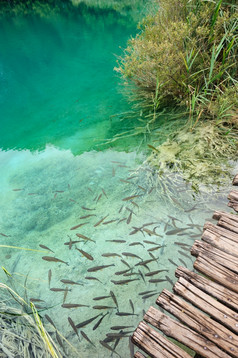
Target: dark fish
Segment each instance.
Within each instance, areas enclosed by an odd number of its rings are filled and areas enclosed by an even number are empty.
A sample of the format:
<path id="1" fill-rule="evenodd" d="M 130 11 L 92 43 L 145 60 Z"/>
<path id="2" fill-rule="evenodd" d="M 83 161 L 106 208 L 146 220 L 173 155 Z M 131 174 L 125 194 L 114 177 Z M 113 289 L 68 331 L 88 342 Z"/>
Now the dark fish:
<path id="1" fill-rule="evenodd" d="M 14 191 L 21 191 L 25 189 L 20 189 L 16 188 L 18 189 L 11 189 Z"/>
<path id="2" fill-rule="evenodd" d="M 113 326 L 109 328 L 112 330 L 122 330 L 128 328 L 132 328 L 135 326 Z"/>
<path id="3" fill-rule="evenodd" d="M 88 187 L 88 190 L 91 192 L 93 192 L 91 188 Z"/>
<path id="4" fill-rule="evenodd" d="M 130 180 L 136 178 L 137 176 L 136 175 L 131 177 L 125 178 L 128 180 Z"/>
<path id="5" fill-rule="evenodd" d="M 129 303 L 130 303 L 132 310 L 133 315 L 134 313 L 134 307 L 133 303 L 131 299 L 129 299 Z"/>
<path id="6" fill-rule="evenodd" d="M 80 219 L 85 219 L 93 216 L 97 216 L 94 214 L 88 214 L 90 215 L 82 216 L 81 215 Z"/>
<path id="7" fill-rule="evenodd" d="M 50 317 L 46 314 L 45 313 L 45 317 L 51 325 L 55 328 L 56 328 L 56 327 L 54 323 Z"/>
<path id="8" fill-rule="evenodd" d="M 131 279 L 127 280 L 118 280 L 120 281 L 111 280 L 111 282 L 112 282 L 116 285 L 120 285 L 127 284 L 134 281 L 139 280 L 140 279 Z"/>
<path id="9" fill-rule="evenodd" d="M 79 337 L 78 333 L 77 328 L 73 321 L 69 316 L 68 319 L 68 320 L 71 326 L 78 337 L 79 339 Z"/>
<path id="10" fill-rule="evenodd" d="M 99 279 L 95 277 L 94 277 L 89 276 L 85 277 L 85 279 L 92 280 L 96 280 L 102 283 Z"/>
<path id="11" fill-rule="evenodd" d="M 123 275 L 128 272 L 132 270 L 130 269 L 132 268 L 124 270 L 123 271 L 115 272 L 115 275 Z"/>
<path id="12" fill-rule="evenodd" d="M 152 283 L 157 283 L 167 281 L 164 279 L 150 279 L 149 282 Z"/>
<path id="13" fill-rule="evenodd" d="M 163 246 L 160 245 L 155 247 L 154 247 L 147 250 L 149 252 L 154 251 L 166 246 L 167 245 L 161 245 Z"/>
<path id="14" fill-rule="evenodd" d="M 50 288 L 50 286 L 52 276 L 52 272 L 51 268 L 48 272 L 48 282 Z"/>
<path id="15" fill-rule="evenodd" d="M 119 219 L 115 219 L 113 220 L 108 221 L 104 222 L 103 221 L 103 225 L 106 225 L 117 221 Z"/>
<path id="16" fill-rule="evenodd" d="M 121 200 L 124 201 L 128 201 L 137 197 L 143 196 L 141 195 L 134 195 L 127 197 Z"/>
<path id="17" fill-rule="evenodd" d="M 157 292 L 157 290 L 151 290 L 149 291 L 144 291 L 139 293 L 139 295 L 143 295 L 148 294 L 152 292 Z"/>
<path id="18" fill-rule="evenodd" d="M 123 164 L 119 164 L 118 167 L 122 167 L 129 168 L 129 166 Z"/>
<path id="19" fill-rule="evenodd" d="M 130 202 L 139 209 L 139 205 L 133 201 Z"/>
<path id="20" fill-rule="evenodd" d="M 174 284 L 172 280 L 167 276 L 165 276 L 167 281 L 173 286 Z"/>
<path id="21" fill-rule="evenodd" d="M 95 347 L 94 343 L 90 340 L 86 334 L 86 332 L 85 334 L 82 330 L 80 331 L 84 339 L 86 340 Z"/>
<path id="22" fill-rule="evenodd" d="M 192 258 L 188 255 L 182 251 L 180 250 L 178 250 L 179 253 L 185 257 L 189 259 L 193 262 Z"/>
<path id="23" fill-rule="evenodd" d="M 156 260 L 152 258 L 153 259 L 144 260 L 146 261 L 141 261 L 134 265 L 136 266 L 143 265 L 141 266 L 146 266 L 147 264 L 152 262 Z"/>
<path id="24" fill-rule="evenodd" d="M 143 247 L 145 246 L 140 242 L 134 242 L 128 245 L 131 246 L 136 246 L 141 245 Z"/>
<path id="25" fill-rule="evenodd" d="M 101 340 L 99 340 L 100 344 L 104 347 L 108 349 L 110 351 L 114 353 L 116 353 L 120 358 L 120 355 L 111 347 L 105 342 Z"/>
<path id="26" fill-rule="evenodd" d="M 98 226 L 110 215 L 107 215 L 104 217 L 95 224 L 94 227 Z"/>
<path id="27" fill-rule="evenodd" d="M 50 288 L 50 290 L 54 292 L 58 292 L 71 291 L 71 288 L 70 290 L 67 288 L 63 289 L 65 288 Z"/>
<path id="28" fill-rule="evenodd" d="M 90 260 L 94 260 L 94 258 L 89 254 L 83 250 L 81 249 L 76 248 L 83 256 Z"/>
<path id="29" fill-rule="evenodd" d="M 91 307 L 94 309 L 101 309 L 99 310 L 104 309 L 114 309 L 117 307 L 112 306 L 98 305 Z"/>
<path id="30" fill-rule="evenodd" d="M 156 292 L 142 296 L 142 299 L 146 299 L 151 297 L 155 295 L 158 295 L 158 293 Z"/>
<path id="31" fill-rule="evenodd" d="M 70 230 L 74 230 L 86 224 L 88 224 L 88 222 L 84 223 L 82 223 L 78 225 L 72 227 Z"/>
<path id="32" fill-rule="evenodd" d="M 158 152 L 160 151 L 153 146 L 149 144 L 147 144 L 149 148 L 157 152 Z"/>
<path id="33" fill-rule="evenodd" d="M 87 325 L 93 321 L 98 317 L 103 314 L 101 313 L 93 317 L 78 324 L 76 326 L 77 329 L 82 328 Z"/>
<path id="34" fill-rule="evenodd" d="M 118 309 L 118 303 L 115 295 L 112 290 L 111 292 L 110 290 L 110 294 L 114 302 Z"/>
<path id="35" fill-rule="evenodd" d="M 162 236 L 153 231 L 146 228 L 143 228 L 144 233 L 145 232 L 150 236 L 154 235 L 155 236 L 162 237 Z"/>
<path id="36" fill-rule="evenodd" d="M 108 199 L 107 195 L 103 188 L 102 187 L 102 191 L 105 197 Z"/>
<path id="37" fill-rule="evenodd" d="M 46 246 L 41 244 L 39 244 L 40 247 L 44 249 L 48 250 L 54 253 L 55 252 Z"/>
<path id="38" fill-rule="evenodd" d="M 0 233 L 0 235 L 6 237 L 10 237 L 10 236 L 3 233 Z"/>
<path id="39" fill-rule="evenodd" d="M 33 302 L 44 302 L 44 300 L 34 298 L 30 298 L 30 301 Z"/>
<path id="40" fill-rule="evenodd" d="M 50 262 L 58 262 L 63 263 L 67 265 L 69 265 L 68 263 L 57 258 L 48 256 L 43 256 L 42 259 Z"/>
<path id="41" fill-rule="evenodd" d="M 116 315 L 121 316 L 132 316 L 134 315 L 139 316 L 137 314 L 125 312 L 116 312 Z"/>
<path id="42" fill-rule="evenodd" d="M 141 277 L 145 284 L 145 282 L 144 276 L 141 271 L 142 270 L 138 270 L 139 273 Z"/>
<path id="43" fill-rule="evenodd" d="M 72 245 L 77 243 L 82 242 L 78 240 L 76 241 L 69 240 L 71 241 L 64 243 L 64 245 L 69 245 L 70 250 L 72 246 Z"/>
<path id="44" fill-rule="evenodd" d="M 132 213 L 131 211 L 127 219 L 126 223 L 129 224 L 130 224 L 132 217 Z"/>
<path id="45" fill-rule="evenodd" d="M 67 286 L 66 289 L 64 293 L 63 302 L 64 303 L 65 303 L 69 290 Z"/>
<path id="46" fill-rule="evenodd" d="M 120 257 L 122 256 L 116 253 L 105 253 L 100 256 L 107 257 L 113 257 L 118 256 L 116 257 Z"/>
<path id="47" fill-rule="evenodd" d="M 119 212 L 120 214 L 123 208 L 123 204 L 119 210 Z"/>
<path id="48" fill-rule="evenodd" d="M 95 240 L 93 240 L 90 238 L 84 235 L 77 233 L 76 236 L 78 236 L 78 237 L 83 239 L 87 241 L 90 241 L 95 242 Z"/>
<path id="49" fill-rule="evenodd" d="M 120 243 L 124 243 L 127 241 L 125 240 L 106 240 L 106 242 L 111 242 Z"/>
<path id="50" fill-rule="evenodd" d="M 110 295 L 108 296 L 101 296 L 93 298 L 93 300 L 97 300 L 95 301 L 100 300 L 111 297 Z"/>
<path id="51" fill-rule="evenodd" d="M 161 272 L 165 272 L 164 271 L 168 272 L 168 270 L 166 269 L 162 270 L 158 270 L 151 272 L 145 274 L 145 276 L 152 276 Z"/>
<path id="52" fill-rule="evenodd" d="M 118 338 L 129 337 L 127 334 L 131 333 L 133 331 L 125 332 L 122 331 L 118 333 L 107 333 L 106 336 L 109 337 Z"/>
<path id="53" fill-rule="evenodd" d="M 80 207 L 84 210 L 92 211 L 96 209 L 95 208 L 91 209 L 83 206 Z"/>
<path id="54" fill-rule="evenodd" d="M 169 259 L 167 260 L 175 266 L 177 267 L 180 266 L 173 261 L 173 260 Z"/>
<path id="55" fill-rule="evenodd" d="M 134 356 L 134 344 L 132 343 L 132 339 L 131 338 L 133 337 L 129 337 L 129 342 L 130 354 L 130 358 L 133 358 Z"/>
<path id="56" fill-rule="evenodd" d="M 63 341 L 62 343 L 62 341 L 59 334 L 58 333 L 56 329 L 56 339 L 59 344 L 64 351 Z"/>
<path id="57" fill-rule="evenodd" d="M 102 316 L 95 325 L 94 324 L 93 330 L 97 329 L 98 327 L 99 326 L 106 315 L 110 313 L 108 312 Z"/>
<path id="58" fill-rule="evenodd" d="M 181 232 L 185 230 L 188 230 L 188 228 L 179 228 L 165 232 L 166 235 L 174 235 Z"/>
<path id="59" fill-rule="evenodd" d="M 118 224 L 126 220 L 128 218 L 121 218 L 123 219 L 119 220 L 117 224 Z"/>
<path id="60" fill-rule="evenodd" d="M 77 203 L 76 202 L 76 201 L 70 198 L 69 201 Z M 55 196 L 55 198 L 57 194 L 56 192 Z"/>
<path id="61" fill-rule="evenodd" d="M 98 197 L 96 202 L 97 202 L 101 199 L 102 195 L 101 193 Z"/>
<path id="62" fill-rule="evenodd" d="M 157 245 L 158 243 L 152 241 L 144 240 L 142 241 L 145 243 L 150 244 Z"/>
<path id="63" fill-rule="evenodd" d="M 124 252 L 121 254 L 127 257 L 140 258 L 138 259 L 142 260 L 142 258 L 135 254 L 133 254 L 128 252 Z"/>
<path id="64" fill-rule="evenodd" d="M 115 266 L 115 264 L 109 264 L 111 265 L 106 265 L 96 266 L 88 269 L 87 271 L 89 272 L 93 272 L 104 269 L 105 268 L 112 267 L 110 266 Z"/>
<path id="65" fill-rule="evenodd" d="M 184 246 L 189 248 L 192 246 L 184 243 L 179 242 L 175 242 L 173 243 L 179 246 Z"/>
<path id="66" fill-rule="evenodd" d="M 60 281 L 65 284 L 78 285 L 83 285 L 83 284 L 75 282 L 75 281 L 65 279 L 61 279 Z"/>
<path id="67" fill-rule="evenodd" d="M 126 261 L 122 259 L 121 262 L 127 266 L 127 267 L 131 269 L 131 267 Z"/>
<path id="68" fill-rule="evenodd" d="M 86 307 L 90 307 L 88 305 L 78 304 L 73 304 L 67 303 L 69 304 L 62 304 L 61 307 L 64 308 L 71 309 L 71 308 Z"/>
<path id="69" fill-rule="evenodd" d="M 185 262 L 185 261 L 180 258 L 178 259 L 187 269 L 187 266 Z"/>
<path id="70" fill-rule="evenodd" d="M 141 190 L 146 191 L 146 189 L 139 185 L 138 184 L 138 188 L 143 189 Z"/>

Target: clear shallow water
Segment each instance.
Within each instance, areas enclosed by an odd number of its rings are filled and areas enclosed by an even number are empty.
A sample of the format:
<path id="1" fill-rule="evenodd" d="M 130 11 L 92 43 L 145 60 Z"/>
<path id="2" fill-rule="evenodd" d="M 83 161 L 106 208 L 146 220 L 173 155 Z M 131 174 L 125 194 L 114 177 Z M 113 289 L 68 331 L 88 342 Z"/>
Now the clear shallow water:
<path id="1" fill-rule="evenodd" d="M 112 126 L 116 124 L 110 116 L 128 109 L 128 105 L 119 91 L 120 85 L 112 70 L 115 65 L 114 52 L 124 43 L 132 30 L 124 27 L 110 17 L 94 16 L 92 26 L 92 13 L 88 20 L 77 16 L 73 19 L 58 16 L 48 19 L 32 18 L 11 20 L 1 23 L 1 66 L 2 82 L 1 97 L 0 206 L 0 245 L 15 246 L 39 251 L 22 250 L 5 247 L 1 248 L 0 257 L 2 265 L 12 274 L 12 278 L 6 278 L 4 272 L 0 270 L 0 280 L 7 283 L 21 295 L 42 300 L 39 304 L 39 311 L 46 327 L 53 332 L 44 315 L 48 314 L 54 322 L 57 328 L 73 345 L 77 351 L 68 351 L 67 343 L 65 347 L 67 357 L 108 357 L 112 354 L 99 343 L 109 334 L 120 332 L 110 328 L 114 326 L 134 326 L 124 330 L 133 330 L 142 318 L 143 311 L 149 307 L 163 288 L 171 289 L 171 281 L 175 280 L 174 276 L 175 266 L 182 265 L 192 268 L 192 261 L 188 250 L 195 239 L 200 237 L 204 221 L 212 217 L 212 212 L 217 208 L 226 210 L 226 199 L 230 183 L 220 189 L 203 187 L 200 194 L 195 194 L 179 175 L 170 174 L 158 179 L 157 175 L 143 163 L 145 159 L 129 141 L 125 144 L 132 148 L 128 152 L 111 149 L 100 151 L 91 150 L 112 132 Z M 101 316 L 82 328 L 95 346 L 87 342 L 81 335 L 79 330 L 80 342 L 69 323 L 68 316 L 77 324 L 101 313 L 107 314 L 97 328 L 93 329 Z M 122 357 L 129 357 L 128 337 L 119 341 L 116 350 Z M 81 304 L 89 307 L 63 308 L 64 292 L 55 292 L 50 288 L 66 288 L 70 289 L 64 304 Z M 49 262 L 41 258 L 45 256 L 55 257 L 68 263 Z M 80 285 L 65 285 L 61 279 L 74 281 Z M 110 295 L 112 290 L 118 302 L 118 308 Z M 94 271 L 95 266 L 111 265 Z M 70 241 L 79 241 L 71 246 L 64 244 Z M 133 315 L 119 316 L 118 311 Z M 101 296 L 110 296 L 101 300 L 93 300 Z M 112 348 L 116 344 L 114 340 L 108 343 Z M 49 285 L 49 269 L 53 274 Z M 104 310 L 94 306 L 107 306 Z M 150 260 L 145 266 L 139 263 Z M 52 252 L 38 245 L 47 246 Z"/>

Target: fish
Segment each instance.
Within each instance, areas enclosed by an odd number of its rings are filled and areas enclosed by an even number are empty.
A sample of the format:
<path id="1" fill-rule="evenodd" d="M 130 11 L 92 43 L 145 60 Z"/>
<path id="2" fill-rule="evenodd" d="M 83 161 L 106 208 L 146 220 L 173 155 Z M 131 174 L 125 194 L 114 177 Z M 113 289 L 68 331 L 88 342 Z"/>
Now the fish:
<path id="1" fill-rule="evenodd" d="M 72 281 L 67 279 L 61 279 L 60 281 L 65 284 L 78 285 L 83 285 L 83 284 L 75 282 L 76 281 Z"/>
<path id="2" fill-rule="evenodd" d="M 145 284 L 145 282 L 144 276 L 141 271 L 142 270 L 138 270 L 139 273 L 141 277 Z"/>
<path id="3" fill-rule="evenodd" d="M 175 266 L 177 267 L 180 266 L 173 261 L 173 260 L 169 259 L 167 260 Z"/>
<path id="4" fill-rule="evenodd" d="M 116 166 L 121 167 L 129 168 L 129 166 L 122 164 L 120 164 Z"/>
<path id="5" fill-rule="evenodd" d="M 93 240 L 90 238 L 84 235 L 77 233 L 76 236 L 78 236 L 78 237 L 88 241 L 92 241 L 92 242 L 96 243 L 95 240 Z"/>
<path id="6" fill-rule="evenodd" d="M 129 299 L 129 303 L 130 303 L 132 309 L 132 313 L 134 313 L 134 307 L 133 303 L 131 299 Z"/>
<path id="7" fill-rule="evenodd" d="M 85 257 L 89 260 L 94 260 L 94 258 L 89 254 L 83 250 L 82 249 L 78 249 L 76 246 L 76 250 L 77 250 Z"/>
<path id="8" fill-rule="evenodd" d="M 62 308 L 66 308 L 68 309 L 82 307 L 89 307 L 88 305 L 80 304 L 70 304 L 72 303 L 65 304 L 65 303 L 61 305 Z"/>
<path id="9" fill-rule="evenodd" d="M 65 354 L 63 343 L 61 339 L 59 333 L 58 335 L 57 329 L 55 333 L 56 333 L 56 339 L 59 344 L 63 350 Z"/>
<path id="10" fill-rule="evenodd" d="M 187 269 L 187 266 L 185 262 L 185 261 L 180 258 L 178 259 Z"/>
<path id="11" fill-rule="evenodd" d="M 134 326 L 113 326 L 109 328 L 112 330 L 122 330 L 128 328 L 134 328 Z"/>
<path id="12" fill-rule="evenodd" d="M 82 223 L 77 225 L 70 228 L 70 230 L 74 230 L 86 224 L 88 224 L 88 222 L 84 222 L 86 223 Z"/>
<path id="13" fill-rule="evenodd" d="M 71 291 L 71 289 L 65 288 L 66 289 L 62 288 L 50 288 L 50 290 L 54 292 L 58 292 Z"/>
<path id="14" fill-rule="evenodd" d="M 143 196 L 141 195 L 131 195 L 133 196 L 126 197 L 123 199 L 121 200 L 124 201 L 128 201 L 135 198 Z"/>
<path id="15" fill-rule="evenodd" d="M 174 235 L 181 232 L 185 230 L 188 230 L 188 228 L 179 228 L 165 232 L 166 235 Z"/>
<path id="16" fill-rule="evenodd" d="M 117 224 L 118 224 L 126 220 L 128 218 L 123 218 L 119 220 Z"/>
<path id="17" fill-rule="evenodd" d="M 137 177 L 135 174 L 134 176 L 132 176 L 125 179 L 129 180 L 133 179 Z"/>
<path id="18" fill-rule="evenodd" d="M 105 197 L 108 199 L 107 195 L 103 188 L 102 187 L 102 191 Z"/>
<path id="19" fill-rule="evenodd" d="M 74 241 L 73 242 L 70 238 L 70 241 L 65 243 L 64 244 L 64 245 L 68 245 L 69 247 L 69 249 L 71 249 L 73 244 L 75 244 L 80 242 L 82 242 L 78 240 Z"/>
<path id="20" fill-rule="evenodd" d="M 58 262 L 63 263 L 67 265 L 69 265 L 68 263 L 64 261 L 54 257 L 48 256 L 43 256 L 42 259 L 50 262 Z"/>
<path id="21" fill-rule="evenodd" d="M 184 246 L 189 248 L 192 246 L 184 243 L 179 242 L 175 242 L 173 243 L 179 246 Z"/>
<path id="22" fill-rule="evenodd" d="M 120 281 L 111 280 L 111 282 L 112 282 L 116 285 L 120 285 L 127 284 L 134 281 L 139 280 L 140 279 L 131 279 L 127 280 L 118 280 Z"/>
<path id="23" fill-rule="evenodd" d="M 114 295 L 113 291 L 110 291 L 110 294 L 117 308 L 118 308 L 118 304 L 115 294 Z"/>
<path id="24" fill-rule="evenodd" d="M 50 317 L 46 314 L 45 313 L 45 317 L 51 325 L 55 328 L 56 328 L 56 327 L 54 323 Z"/>
<path id="25" fill-rule="evenodd" d="M 106 216 L 99 220 L 94 226 L 95 227 L 99 226 L 109 215 L 106 215 Z"/>
<path id="26" fill-rule="evenodd" d="M 52 276 L 52 272 L 51 268 L 48 272 L 48 282 L 50 288 L 50 286 Z"/>
<path id="27" fill-rule="evenodd" d="M 97 202 L 101 199 L 102 195 L 103 194 L 100 194 L 97 199 L 96 202 Z"/>
<path id="28" fill-rule="evenodd" d="M 157 294 L 159 293 L 156 292 L 152 293 L 142 296 L 142 299 L 146 299 L 151 297 L 155 295 L 159 295 Z"/>
<path id="29" fill-rule="evenodd" d="M 111 297 L 111 295 L 107 296 L 101 296 L 93 298 L 93 300 L 97 300 L 95 301 L 100 300 Z"/>
<path id="30" fill-rule="evenodd" d="M 91 192 L 93 192 L 91 188 L 88 187 L 88 190 Z"/>
<path id="31" fill-rule="evenodd" d="M 30 301 L 33 302 L 46 302 L 43 300 L 34 298 L 30 298 Z"/>
<path id="32" fill-rule="evenodd" d="M 138 184 L 138 188 L 143 189 L 141 190 L 146 191 L 146 189 L 139 185 Z"/>
<path id="33" fill-rule="evenodd" d="M 185 257 L 191 260 L 192 262 L 192 258 L 191 257 L 180 250 L 178 250 L 179 253 Z"/>
<path id="34" fill-rule="evenodd" d="M 114 309 L 117 307 L 111 306 L 100 305 L 96 305 L 91 308 L 96 309 Z"/>
<path id="35" fill-rule="evenodd" d="M 153 150 L 159 153 L 159 150 L 157 149 L 153 146 L 149 144 L 147 144 L 148 147 Z"/>
<path id="36" fill-rule="evenodd" d="M 163 271 L 168 272 L 168 270 L 166 269 L 162 269 L 164 270 L 158 270 L 151 272 L 145 274 L 145 276 L 152 276 L 157 274 L 161 272 L 165 272 Z"/>
<path id="37" fill-rule="evenodd" d="M 67 286 L 66 289 L 64 293 L 63 302 L 64 303 L 65 303 L 69 290 Z"/>
<path id="38" fill-rule="evenodd" d="M 155 236 L 162 237 L 162 236 L 153 231 L 146 228 L 143 228 L 144 233 L 145 232 L 150 236 L 154 235 Z"/>
<path id="39" fill-rule="evenodd" d="M 167 281 L 164 279 L 150 279 L 149 282 L 152 283 L 157 283 Z"/>
<path id="40" fill-rule="evenodd" d="M 130 269 L 132 268 L 121 271 L 115 272 L 115 275 L 123 275 L 128 272 L 132 270 Z"/>
<path id="41" fill-rule="evenodd" d="M 71 318 L 69 317 L 68 316 L 68 320 L 71 326 L 78 337 L 79 339 L 79 337 L 76 325 L 75 324 Z"/>
<path id="42" fill-rule="evenodd" d="M 129 225 L 131 221 L 132 217 L 132 213 L 131 211 L 127 219 L 126 223 Z"/>
<path id="43" fill-rule="evenodd" d="M 120 257 L 122 256 L 116 253 L 105 253 L 100 256 L 107 257 L 113 257 L 118 256 L 116 257 Z"/>
<path id="44" fill-rule="evenodd" d="M 142 261 L 137 263 L 135 266 L 142 265 L 143 266 L 147 265 L 147 264 L 152 262 L 156 260 L 154 259 L 147 259 L 149 260 Z"/>
<path id="45" fill-rule="evenodd" d="M 149 194 L 153 193 L 152 192 L 155 188 L 156 187 L 151 187 L 151 188 L 148 193 Z"/>
<path id="46" fill-rule="evenodd" d="M 118 213 L 122 213 L 121 212 L 123 208 L 123 205 L 122 205 L 118 212 Z"/>
<path id="47" fill-rule="evenodd" d="M 95 347 L 94 343 L 90 340 L 86 334 L 86 332 L 85 334 L 82 330 L 80 331 L 84 339 L 86 340 Z"/>
<path id="48" fill-rule="evenodd" d="M 18 188 L 16 189 L 12 189 L 12 191 L 21 191 L 25 189 L 20 188 L 22 189 Z"/>
<path id="49" fill-rule="evenodd" d="M 144 291 L 139 293 L 139 295 L 144 296 L 142 295 L 148 294 L 153 292 L 157 293 L 157 290 L 151 290 L 147 291 Z"/>
<path id="50" fill-rule="evenodd" d="M 117 338 L 130 337 L 126 335 L 130 333 L 133 331 L 125 332 L 121 331 L 123 332 L 115 333 L 107 333 L 106 336 L 109 337 Z"/>
<path id="51" fill-rule="evenodd" d="M 112 267 L 110 266 L 115 266 L 115 264 L 109 264 L 111 265 L 106 265 L 96 266 L 88 269 L 87 271 L 89 272 L 93 272 L 104 269 L 105 268 Z"/>
<path id="52" fill-rule="evenodd" d="M 90 215 L 82 216 L 78 219 L 85 219 L 93 216 L 97 216 L 94 214 L 88 214 Z"/>
<path id="53" fill-rule="evenodd" d="M 132 315 L 138 316 L 138 314 L 131 313 L 125 312 L 116 312 L 116 315 L 121 316 L 134 316 Z"/>
<path id="54" fill-rule="evenodd" d="M 93 321 L 98 317 L 102 315 L 102 313 L 101 313 L 97 315 L 82 322 L 76 325 L 76 327 L 77 329 L 82 328 L 87 325 Z"/>
<path id="55" fill-rule="evenodd" d="M 103 222 L 103 225 L 106 225 L 117 221 L 119 219 L 114 219 L 109 221 Z"/>
<path id="56" fill-rule="evenodd" d="M 85 277 L 85 279 L 92 280 L 96 280 L 102 283 L 103 282 L 98 279 L 99 278 L 94 277 L 89 276 Z"/>
<path id="57" fill-rule="evenodd" d="M 6 237 L 10 237 L 10 236 L 3 233 L 0 233 L 1 236 Z"/>
<path id="58" fill-rule="evenodd" d="M 160 245 L 155 247 L 154 247 L 147 250 L 149 252 L 154 251 L 166 246 L 167 245 L 161 245 L 163 246 Z"/>
<path id="59" fill-rule="evenodd" d="M 127 257 L 140 258 L 138 259 L 142 260 L 142 258 L 135 254 L 127 252 L 124 252 L 121 254 Z"/>
<path id="60" fill-rule="evenodd" d="M 127 241 L 125 240 L 106 240 L 106 242 L 111 242 L 120 243 L 124 243 Z"/>
<path id="61" fill-rule="evenodd" d="M 134 242 L 128 245 L 130 246 L 134 246 L 141 245 L 143 247 L 145 246 L 140 242 Z"/>
<path id="62" fill-rule="evenodd" d="M 46 246 L 41 244 L 39 244 L 40 247 L 49 251 L 53 252 L 53 253 L 55 252 Z"/>
<path id="63" fill-rule="evenodd" d="M 131 267 L 126 261 L 122 259 L 121 262 L 127 266 L 127 267 L 131 269 Z"/>
<path id="64" fill-rule="evenodd" d="M 167 276 L 165 276 L 166 280 L 173 286 L 174 284 L 172 280 Z"/>
<path id="65" fill-rule="evenodd" d="M 109 312 L 108 312 L 102 316 L 95 325 L 94 324 L 93 330 L 96 330 L 101 323 L 103 319 L 104 319 L 107 314 L 109 314 Z"/>
<path id="66" fill-rule="evenodd" d="M 99 340 L 99 342 L 102 346 L 106 348 L 110 351 L 116 354 L 120 357 L 120 355 L 111 347 L 109 346 L 111 345 L 109 345 L 105 342 L 101 340 Z"/>
<path id="67" fill-rule="evenodd" d="M 84 210 L 92 211 L 96 209 L 94 207 L 93 209 L 82 206 L 80 207 Z"/>
<path id="68" fill-rule="evenodd" d="M 131 203 L 139 209 L 139 205 L 135 202 L 131 200 Z"/>
<path id="69" fill-rule="evenodd" d="M 130 335 L 129 339 L 129 343 L 130 353 L 130 358 L 133 358 L 134 356 L 134 344 L 132 342 L 132 338 Z"/>

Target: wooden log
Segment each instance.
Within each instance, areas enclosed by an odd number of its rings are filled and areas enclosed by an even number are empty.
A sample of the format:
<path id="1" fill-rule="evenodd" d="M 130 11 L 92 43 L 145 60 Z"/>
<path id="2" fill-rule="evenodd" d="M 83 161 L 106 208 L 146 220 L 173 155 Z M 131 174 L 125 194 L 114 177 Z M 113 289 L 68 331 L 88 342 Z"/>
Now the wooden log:
<path id="1" fill-rule="evenodd" d="M 217 225 L 222 227 L 233 232 L 238 234 L 238 223 L 235 222 L 227 218 L 222 218 L 218 221 Z"/>
<path id="2" fill-rule="evenodd" d="M 233 201 L 237 201 L 238 203 L 238 191 L 233 190 L 229 193 L 228 198 L 229 200 Z"/>
<path id="3" fill-rule="evenodd" d="M 228 205 L 228 206 L 232 208 L 237 212 L 238 212 L 238 202 L 237 201 L 233 201 L 233 200 L 229 202 Z"/>
<path id="4" fill-rule="evenodd" d="M 141 352 L 137 351 L 134 355 L 134 358 L 146 358 Z"/>
<path id="5" fill-rule="evenodd" d="M 238 276 L 230 270 L 224 267 L 213 261 L 208 257 L 204 254 L 200 255 L 199 255 L 194 264 L 194 268 L 213 279 L 214 280 L 219 283 L 237 293 L 238 293 Z"/>
<path id="6" fill-rule="evenodd" d="M 233 185 L 238 185 L 238 173 L 234 178 L 232 182 Z"/>
<path id="7" fill-rule="evenodd" d="M 238 273 L 238 258 L 228 254 L 224 252 L 205 242 L 196 240 L 193 245 L 191 249 L 191 254 L 197 257 L 199 254 L 203 254 L 207 255 L 210 259 L 231 270 L 237 273 Z"/>
<path id="8" fill-rule="evenodd" d="M 236 326 L 238 319 L 238 314 L 234 311 L 219 302 L 209 295 L 205 293 L 190 283 L 181 276 L 176 283 L 173 288 L 174 292 L 181 296 L 186 300 L 190 302 L 194 305 L 225 326 L 236 333 L 238 333 L 238 325 Z"/>
<path id="9" fill-rule="evenodd" d="M 196 352 L 207 358 L 213 358 L 222 357 L 220 358 L 230 357 L 230 355 L 220 350 L 215 344 L 208 340 L 199 333 L 196 332 L 184 325 L 177 321 L 176 321 L 155 309 L 154 307 L 150 307 L 146 313 L 144 317 L 145 320 L 160 330 L 166 335 L 175 339 L 182 343 Z"/>
<path id="10" fill-rule="evenodd" d="M 160 295 L 157 299 L 156 303 L 161 306 L 195 331 L 201 334 L 219 347 L 230 355 L 237 358 L 238 354 L 238 336 L 229 330 L 219 323 L 215 321 L 192 306 L 182 300 L 177 296 L 164 289 Z"/>
<path id="11" fill-rule="evenodd" d="M 238 294 L 221 285 L 202 276 L 189 270 L 188 269 L 181 266 L 179 266 L 176 270 L 175 274 L 177 278 L 178 277 L 182 277 L 193 284 L 195 286 L 214 297 L 221 302 L 231 308 L 235 310 L 237 310 Z"/>
<path id="12" fill-rule="evenodd" d="M 204 225 L 204 230 L 206 230 L 206 229 L 216 234 L 218 234 L 237 243 L 238 243 L 238 235 L 235 233 L 223 228 L 213 224 L 209 222 L 206 222 Z"/>
<path id="13" fill-rule="evenodd" d="M 225 212 L 221 211 L 215 211 L 213 215 L 213 219 L 220 220 L 218 219 L 226 217 L 229 218 L 231 220 L 232 220 L 238 223 L 238 215 Z"/>
<path id="14" fill-rule="evenodd" d="M 237 258 L 238 258 L 238 244 L 237 244 L 230 240 L 220 235 L 210 231 L 211 230 L 205 230 L 202 236 L 202 240 L 213 246 L 218 249 L 227 253 Z"/>
<path id="15" fill-rule="evenodd" d="M 140 347 L 144 351 L 149 354 L 153 358 L 191 358 L 191 356 L 185 352 L 179 347 L 174 344 L 160 334 L 152 328 L 148 326 L 145 322 L 141 321 L 132 338 L 133 343 Z"/>

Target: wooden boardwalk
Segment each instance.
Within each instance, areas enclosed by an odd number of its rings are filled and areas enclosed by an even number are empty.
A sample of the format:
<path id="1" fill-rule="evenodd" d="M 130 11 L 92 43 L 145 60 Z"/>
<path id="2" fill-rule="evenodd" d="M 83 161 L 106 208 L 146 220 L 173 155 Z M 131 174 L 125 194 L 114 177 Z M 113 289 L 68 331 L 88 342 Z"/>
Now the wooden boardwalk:
<path id="1" fill-rule="evenodd" d="M 132 337 L 132 342 L 148 355 L 154 358 L 187 358 L 192 357 L 181 348 L 165 337 L 165 335 L 181 343 L 196 352 L 196 357 L 220 358 L 238 357 L 238 215 L 219 211 L 215 211 L 213 218 L 218 221 L 216 225 L 209 222 L 205 223 L 201 241 L 196 240 L 191 249 L 191 254 L 197 257 L 193 267 L 201 274 L 190 271 L 186 268 L 179 266 L 176 270 L 175 274 L 178 279 L 173 288 L 174 294 L 164 289 L 157 299 L 156 304 L 169 312 L 169 316 L 150 306 L 144 317 L 144 321 L 140 322 Z M 228 196 L 229 201 L 228 206 L 238 212 L 238 191 L 232 190 Z M 144 354 L 136 352 L 134 358 L 145 358 Z M 233 185 L 238 185 L 238 173 L 233 180 Z M 171 318 L 172 314 L 176 319 Z"/>

